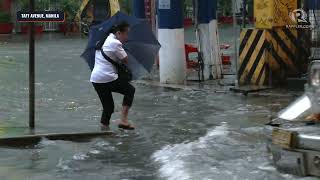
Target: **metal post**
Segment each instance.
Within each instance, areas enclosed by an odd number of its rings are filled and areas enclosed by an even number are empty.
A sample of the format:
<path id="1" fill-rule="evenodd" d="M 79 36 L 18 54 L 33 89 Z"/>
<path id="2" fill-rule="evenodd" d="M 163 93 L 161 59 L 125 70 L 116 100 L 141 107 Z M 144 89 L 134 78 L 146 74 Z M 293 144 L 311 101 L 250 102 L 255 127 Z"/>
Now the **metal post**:
<path id="1" fill-rule="evenodd" d="M 35 126 L 35 47 L 34 28 L 34 23 L 32 22 L 30 23 L 29 42 L 29 127 L 33 129 Z M 30 7 L 30 11 L 34 11 L 34 0 L 29 0 Z"/>
<path id="2" fill-rule="evenodd" d="M 234 36 L 234 48 L 235 54 L 234 58 L 235 62 L 234 61 L 235 75 L 235 86 L 238 86 L 238 47 L 237 42 L 238 38 L 237 33 L 237 27 L 236 10 L 236 0 L 232 0 L 233 8 L 233 26 L 234 30 L 233 28 L 234 34 L 233 32 Z"/>
<path id="3" fill-rule="evenodd" d="M 242 24 L 243 22 L 243 28 L 247 27 L 246 26 L 246 14 L 247 0 L 243 0 L 243 9 L 242 14 L 243 20 Z"/>
<path id="4" fill-rule="evenodd" d="M 203 79 L 204 81 L 203 64 L 201 44 L 201 39 L 199 33 L 199 21 L 198 23 L 199 4 L 198 0 L 194 0 L 195 22 L 195 32 L 197 45 L 198 53 L 198 61 L 199 65 L 198 70 L 198 80 L 200 83 Z"/>
<path id="5" fill-rule="evenodd" d="M 80 34 L 80 38 L 84 37 L 82 36 L 85 35 L 82 31 L 82 21 L 81 14 L 78 22 L 78 27 L 79 25 L 78 30 Z M 76 26 L 77 20 L 76 22 L 74 18 L 73 20 Z M 80 4 L 79 8 L 81 5 L 81 1 L 79 1 L 79 6 Z"/>
<path id="6" fill-rule="evenodd" d="M 152 29 L 155 35 L 156 34 L 157 34 L 156 19 L 156 4 L 155 0 L 151 0 L 151 19 Z"/>

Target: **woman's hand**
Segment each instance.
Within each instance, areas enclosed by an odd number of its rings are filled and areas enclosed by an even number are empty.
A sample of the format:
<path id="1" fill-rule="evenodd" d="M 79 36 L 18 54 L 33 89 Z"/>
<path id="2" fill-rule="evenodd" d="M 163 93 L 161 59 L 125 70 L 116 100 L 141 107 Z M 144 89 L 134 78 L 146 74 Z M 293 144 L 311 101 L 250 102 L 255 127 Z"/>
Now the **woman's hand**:
<path id="1" fill-rule="evenodd" d="M 128 56 L 124 57 L 126 58 L 121 59 L 122 63 L 126 64 L 127 66 L 128 62 Z"/>

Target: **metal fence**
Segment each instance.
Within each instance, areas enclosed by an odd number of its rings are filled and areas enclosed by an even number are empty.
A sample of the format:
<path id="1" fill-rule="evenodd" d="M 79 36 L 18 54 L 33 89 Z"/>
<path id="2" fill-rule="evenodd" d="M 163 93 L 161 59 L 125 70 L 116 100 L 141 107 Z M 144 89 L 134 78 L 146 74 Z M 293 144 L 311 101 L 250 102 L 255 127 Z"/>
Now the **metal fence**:
<path id="1" fill-rule="evenodd" d="M 308 19 L 311 26 L 312 27 L 310 31 L 311 35 L 310 34 L 310 39 L 312 43 L 311 52 L 311 59 L 320 59 L 320 2 L 317 1 L 319 0 L 311 0 L 306 2 L 304 9 L 306 10 L 306 11 L 308 15 Z"/>
<path id="2" fill-rule="evenodd" d="M 60 23 L 52 22 L 47 22 L 45 23 L 44 24 L 44 30 L 47 31 L 57 31 L 58 29 L 58 24 Z M 60 9 L 60 1 L 54 0 L 55 1 L 51 0 L 49 4 L 49 9 L 47 10 L 56 10 Z"/>

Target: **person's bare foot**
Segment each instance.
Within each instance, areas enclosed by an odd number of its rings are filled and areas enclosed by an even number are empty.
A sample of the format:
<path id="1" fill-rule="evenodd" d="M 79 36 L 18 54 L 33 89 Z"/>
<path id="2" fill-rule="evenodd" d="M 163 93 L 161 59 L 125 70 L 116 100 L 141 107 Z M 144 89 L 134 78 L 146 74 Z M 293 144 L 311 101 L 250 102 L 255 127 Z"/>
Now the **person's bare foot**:
<path id="1" fill-rule="evenodd" d="M 108 125 L 101 123 L 101 126 L 100 127 L 101 131 L 109 131 L 110 129 L 109 125 Z"/>
<path id="2" fill-rule="evenodd" d="M 124 129 L 130 130 L 134 130 L 136 128 L 132 125 L 126 120 L 123 121 L 122 119 L 118 124 L 118 127 Z"/>

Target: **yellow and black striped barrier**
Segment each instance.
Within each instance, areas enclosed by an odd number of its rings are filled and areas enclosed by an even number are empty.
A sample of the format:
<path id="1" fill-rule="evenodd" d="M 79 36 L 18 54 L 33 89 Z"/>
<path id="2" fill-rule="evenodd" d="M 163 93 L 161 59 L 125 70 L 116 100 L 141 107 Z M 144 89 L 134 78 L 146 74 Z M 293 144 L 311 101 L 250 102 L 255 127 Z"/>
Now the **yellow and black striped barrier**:
<path id="1" fill-rule="evenodd" d="M 240 37 L 240 51 L 239 49 L 240 57 L 239 68 L 238 72 L 239 82 L 242 85 L 274 85 L 278 82 L 284 81 L 286 77 L 305 72 L 307 70 L 307 66 L 303 66 L 308 62 L 309 50 L 309 44 L 307 40 L 307 32 L 304 30 L 281 28 L 271 30 L 249 29 L 242 29 Z"/>

